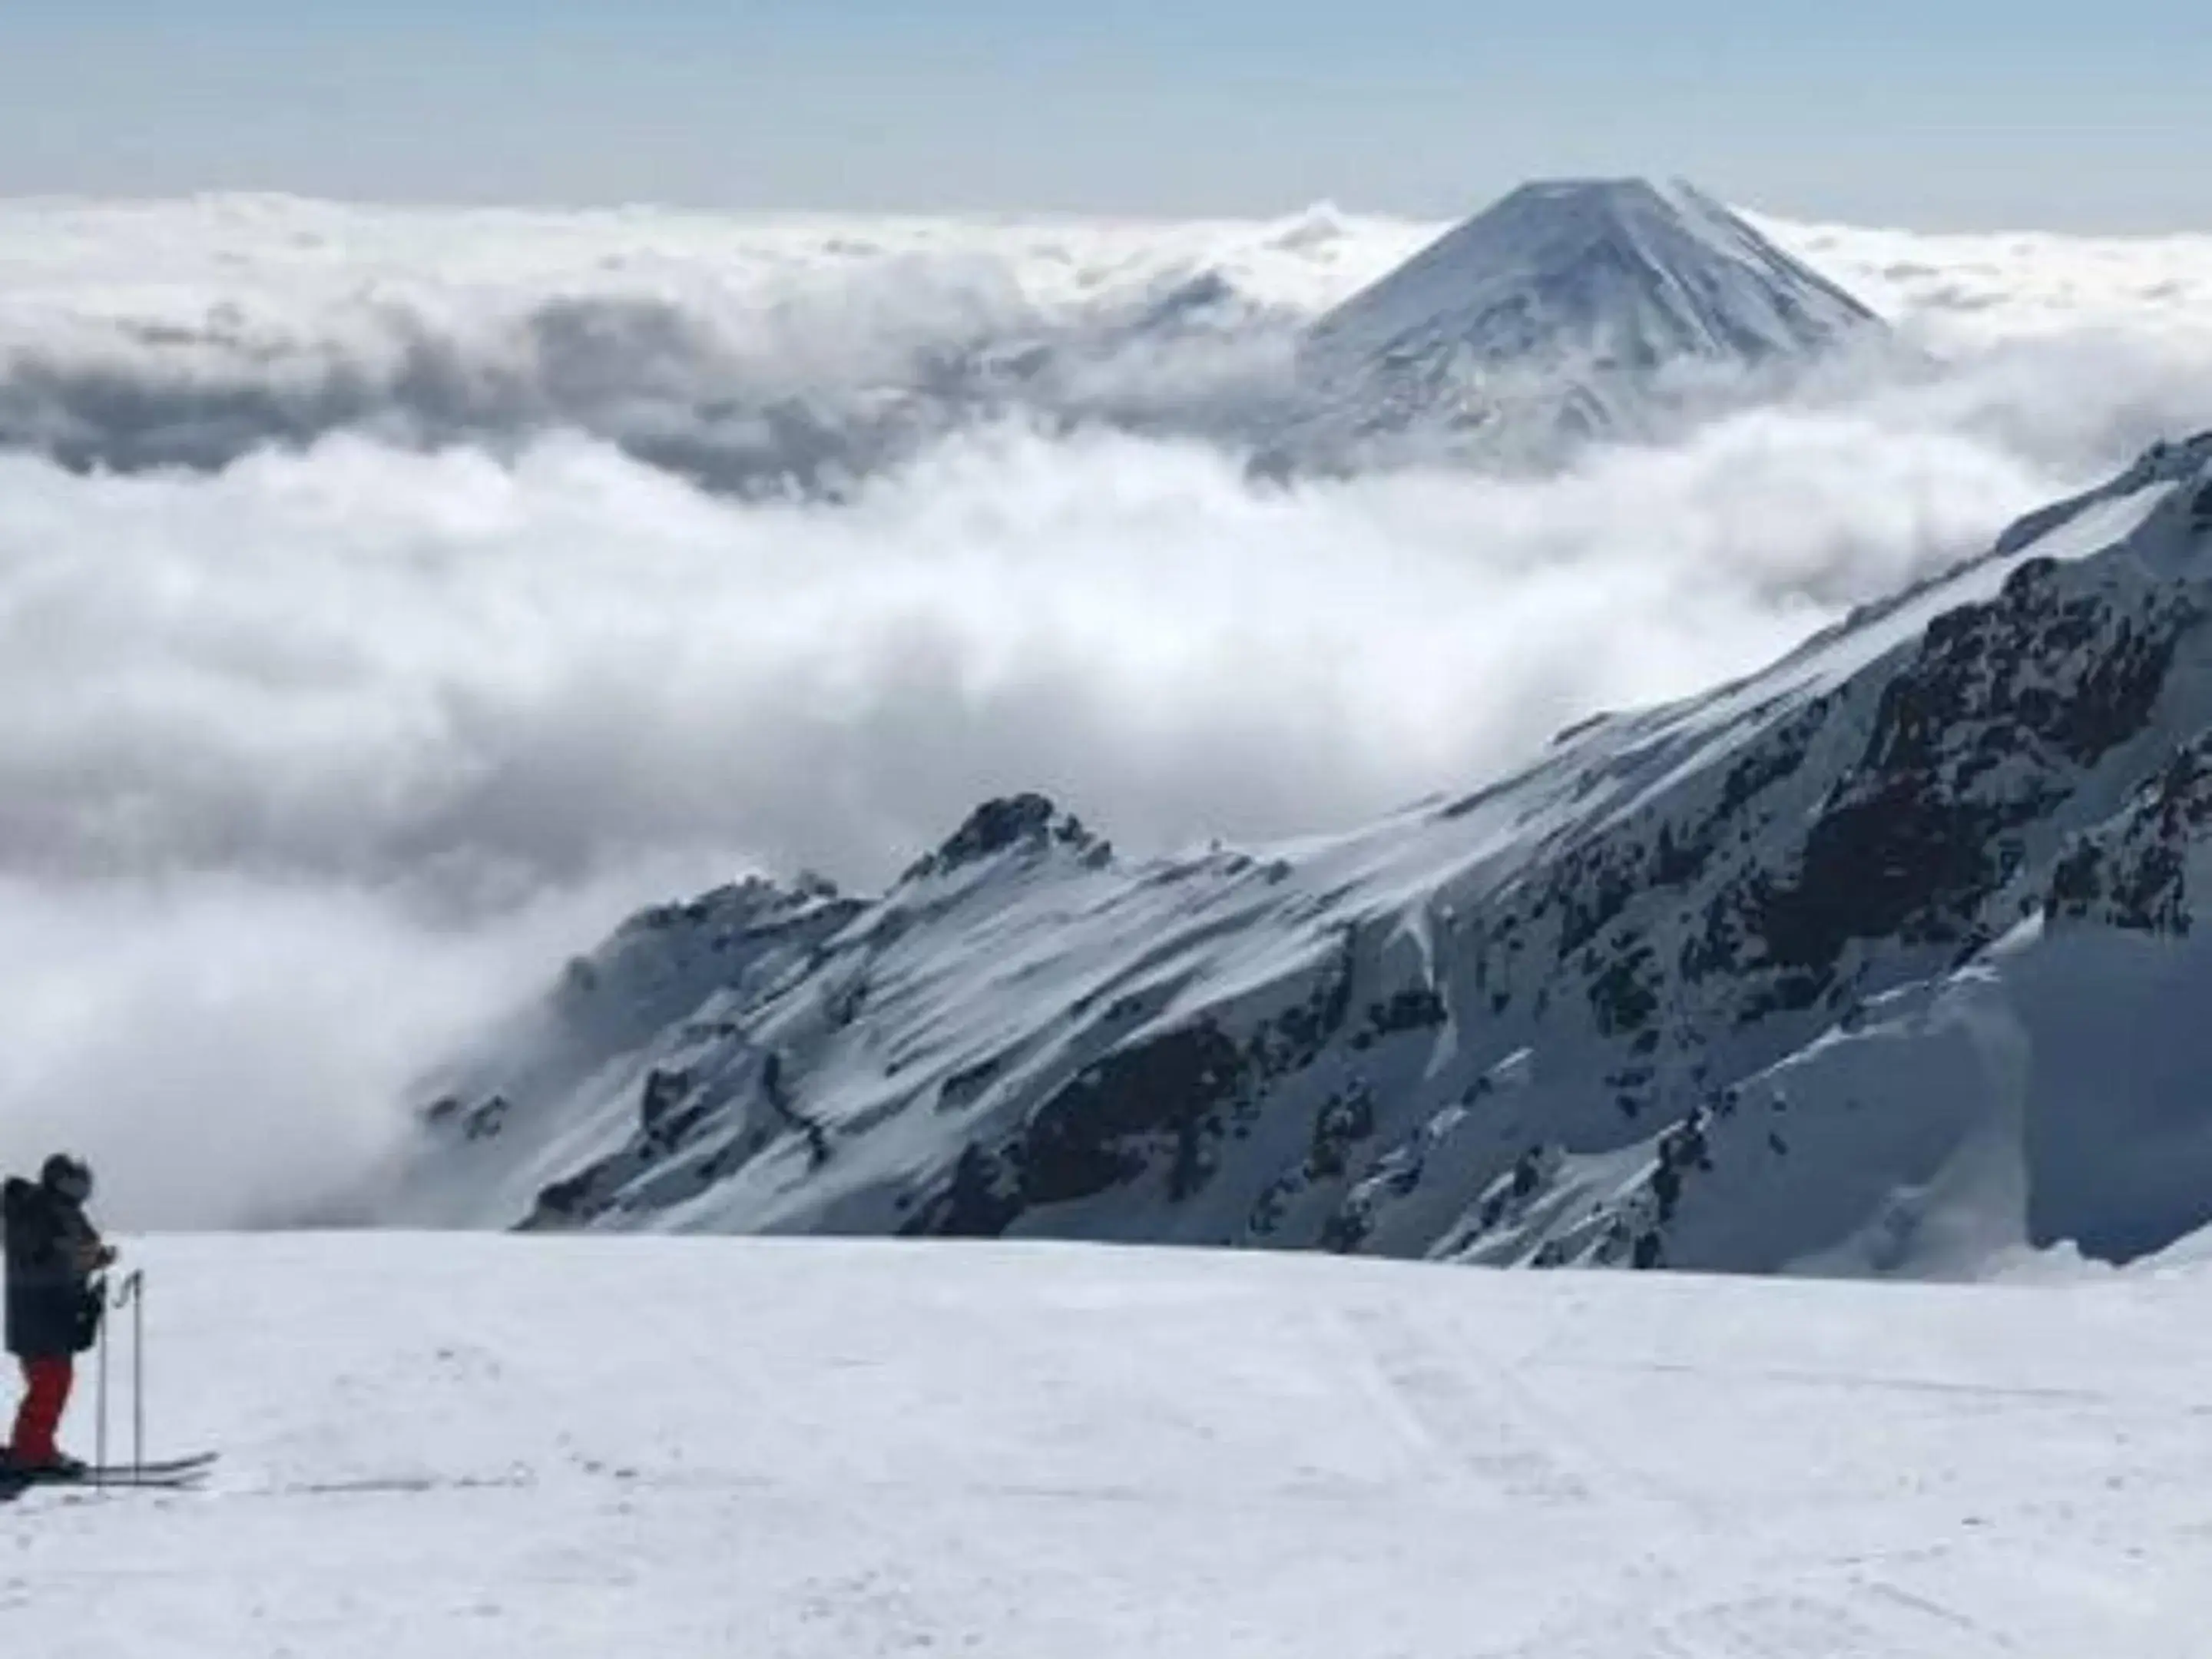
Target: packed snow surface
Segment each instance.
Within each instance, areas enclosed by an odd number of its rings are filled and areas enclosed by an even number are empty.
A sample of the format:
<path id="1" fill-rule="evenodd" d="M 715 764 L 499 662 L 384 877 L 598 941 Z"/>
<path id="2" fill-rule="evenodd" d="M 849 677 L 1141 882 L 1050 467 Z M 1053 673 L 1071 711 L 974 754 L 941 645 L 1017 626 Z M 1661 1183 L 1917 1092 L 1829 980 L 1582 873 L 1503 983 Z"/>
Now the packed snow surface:
<path id="1" fill-rule="evenodd" d="M 152 1434 L 159 1449 L 220 1444 L 226 1459 L 206 1490 L 179 1497 L 33 1490 L 10 1510 L 0 1616 L 9 1652 L 100 1659 L 600 1659 L 610 1654 L 848 1659 L 895 1654 L 1516 1659 L 2175 1659 L 2203 1652 L 2212 1474 L 2203 1378 L 2212 1369 L 2211 1287 L 2193 1266 L 2077 1283 L 1946 1288 L 1469 1270 L 1291 1257 L 1034 1246 L 383 1235 L 161 1240 L 132 1252 L 149 1269 Z M 88 1386 L 70 1427 L 88 1444 Z"/>

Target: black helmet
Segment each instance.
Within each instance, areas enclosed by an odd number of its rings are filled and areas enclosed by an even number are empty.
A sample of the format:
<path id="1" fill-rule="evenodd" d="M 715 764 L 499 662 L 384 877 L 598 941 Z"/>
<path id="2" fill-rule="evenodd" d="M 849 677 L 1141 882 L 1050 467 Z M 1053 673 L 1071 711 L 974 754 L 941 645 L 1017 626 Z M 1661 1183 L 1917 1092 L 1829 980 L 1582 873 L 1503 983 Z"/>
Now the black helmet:
<path id="1" fill-rule="evenodd" d="M 94 1183 L 90 1167 L 82 1160 L 66 1153 L 56 1153 L 46 1160 L 41 1170 L 40 1182 L 46 1189 L 74 1203 L 82 1204 L 90 1199 Z"/>

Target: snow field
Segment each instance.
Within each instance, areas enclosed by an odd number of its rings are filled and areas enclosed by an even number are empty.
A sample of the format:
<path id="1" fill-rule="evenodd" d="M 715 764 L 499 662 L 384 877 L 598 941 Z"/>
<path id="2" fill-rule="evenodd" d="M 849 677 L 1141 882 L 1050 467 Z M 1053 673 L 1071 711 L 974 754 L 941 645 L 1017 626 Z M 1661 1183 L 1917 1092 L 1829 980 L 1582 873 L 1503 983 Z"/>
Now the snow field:
<path id="1" fill-rule="evenodd" d="M 95 1659 L 554 1659 L 609 1654 L 837 1659 L 919 1652 L 1077 1659 L 1094 1655 L 1828 1659 L 2161 1659 L 2200 1652 L 2212 1494 L 2207 1282 L 2192 1268 L 2062 1285 L 1941 1287 L 1467 1271 L 1303 1258 L 1042 1247 L 896 1245 L 755 1240 L 371 1235 L 158 1239 L 132 1251 L 148 1270 L 155 1449 L 220 1444 L 226 1461 L 204 1491 L 178 1496 L 33 1491 L 6 1512 L 0 1626 L 9 1651 Z M 90 1374 L 70 1437 L 89 1448 Z"/>

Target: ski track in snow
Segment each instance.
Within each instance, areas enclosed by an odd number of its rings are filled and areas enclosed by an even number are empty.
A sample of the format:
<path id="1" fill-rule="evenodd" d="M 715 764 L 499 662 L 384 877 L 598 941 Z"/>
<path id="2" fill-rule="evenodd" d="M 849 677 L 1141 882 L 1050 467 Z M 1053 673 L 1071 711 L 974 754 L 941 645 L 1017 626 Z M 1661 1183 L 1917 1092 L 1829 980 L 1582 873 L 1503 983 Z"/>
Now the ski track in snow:
<path id="1" fill-rule="evenodd" d="M 2068 1285 L 1920 1287 L 1639 1276 L 1517 1275 L 1336 1261 L 1076 1248 L 391 1235 L 156 1240 L 147 1244 L 155 1449 L 217 1443 L 225 1462 L 203 1492 L 169 1495 L 33 1492 L 8 1510 L 0 1622 L 10 1651 L 111 1659 L 738 1654 L 824 1659 L 890 1655 L 1462 1656 L 1464 1659 L 2175 1659 L 2198 1652 L 2212 1478 L 2198 1380 L 2212 1367 L 2211 1282 L 2188 1268 Z M 89 1436 L 88 1388 L 71 1431 Z"/>

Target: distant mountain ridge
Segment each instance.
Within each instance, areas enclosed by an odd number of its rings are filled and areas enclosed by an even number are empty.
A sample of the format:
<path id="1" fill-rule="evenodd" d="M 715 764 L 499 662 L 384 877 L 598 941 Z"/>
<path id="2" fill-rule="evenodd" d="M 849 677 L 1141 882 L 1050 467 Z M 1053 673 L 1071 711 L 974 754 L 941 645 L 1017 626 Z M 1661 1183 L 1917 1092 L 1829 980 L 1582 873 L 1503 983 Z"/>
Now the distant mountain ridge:
<path id="1" fill-rule="evenodd" d="M 579 432 L 724 497 L 846 499 L 955 436 L 1006 422 L 1206 443 L 1279 471 L 1342 471 L 1407 457 L 1504 467 L 1549 464 L 1593 436 L 1644 436 L 1738 386 L 1745 362 L 1770 375 L 1864 311 L 1688 187 L 1601 180 L 1528 185 L 1316 320 L 1328 301 L 1390 265 L 1424 228 L 1347 218 L 1325 208 L 1275 225 L 1153 227 L 1167 257 L 1130 240 L 1131 228 L 933 224 L 763 227 L 750 239 L 734 225 L 582 214 L 525 222 L 243 197 L 121 207 L 19 204 L 1 215 L 0 331 L 0 453 L 40 456 L 75 471 L 215 472 L 260 451 L 302 449 L 341 432 L 424 450 Z M 393 249 L 477 247 L 498 233 L 519 235 L 516 263 L 464 259 L 451 279 L 411 277 Z M 161 238 L 175 280 L 140 281 L 143 236 Z"/>
<path id="2" fill-rule="evenodd" d="M 1044 1236 L 1340 1250 L 1486 1263 L 1968 1273 L 2030 1243 L 2131 1257 L 2212 1223 L 2211 931 L 2197 927 L 2212 875 L 2212 434 L 2155 449 L 2106 487 L 2025 520 L 1982 557 L 1823 634 L 1762 672 L 1680 704 L 1584 723 L 1522 774 L 1340 837 L 1133 862 L 1041 797 L 994 801 L 879 896 L 754 881 L 635 918 L 531 1012 L 445 1072 L 391 1217 L 491 1226 Z"/>

